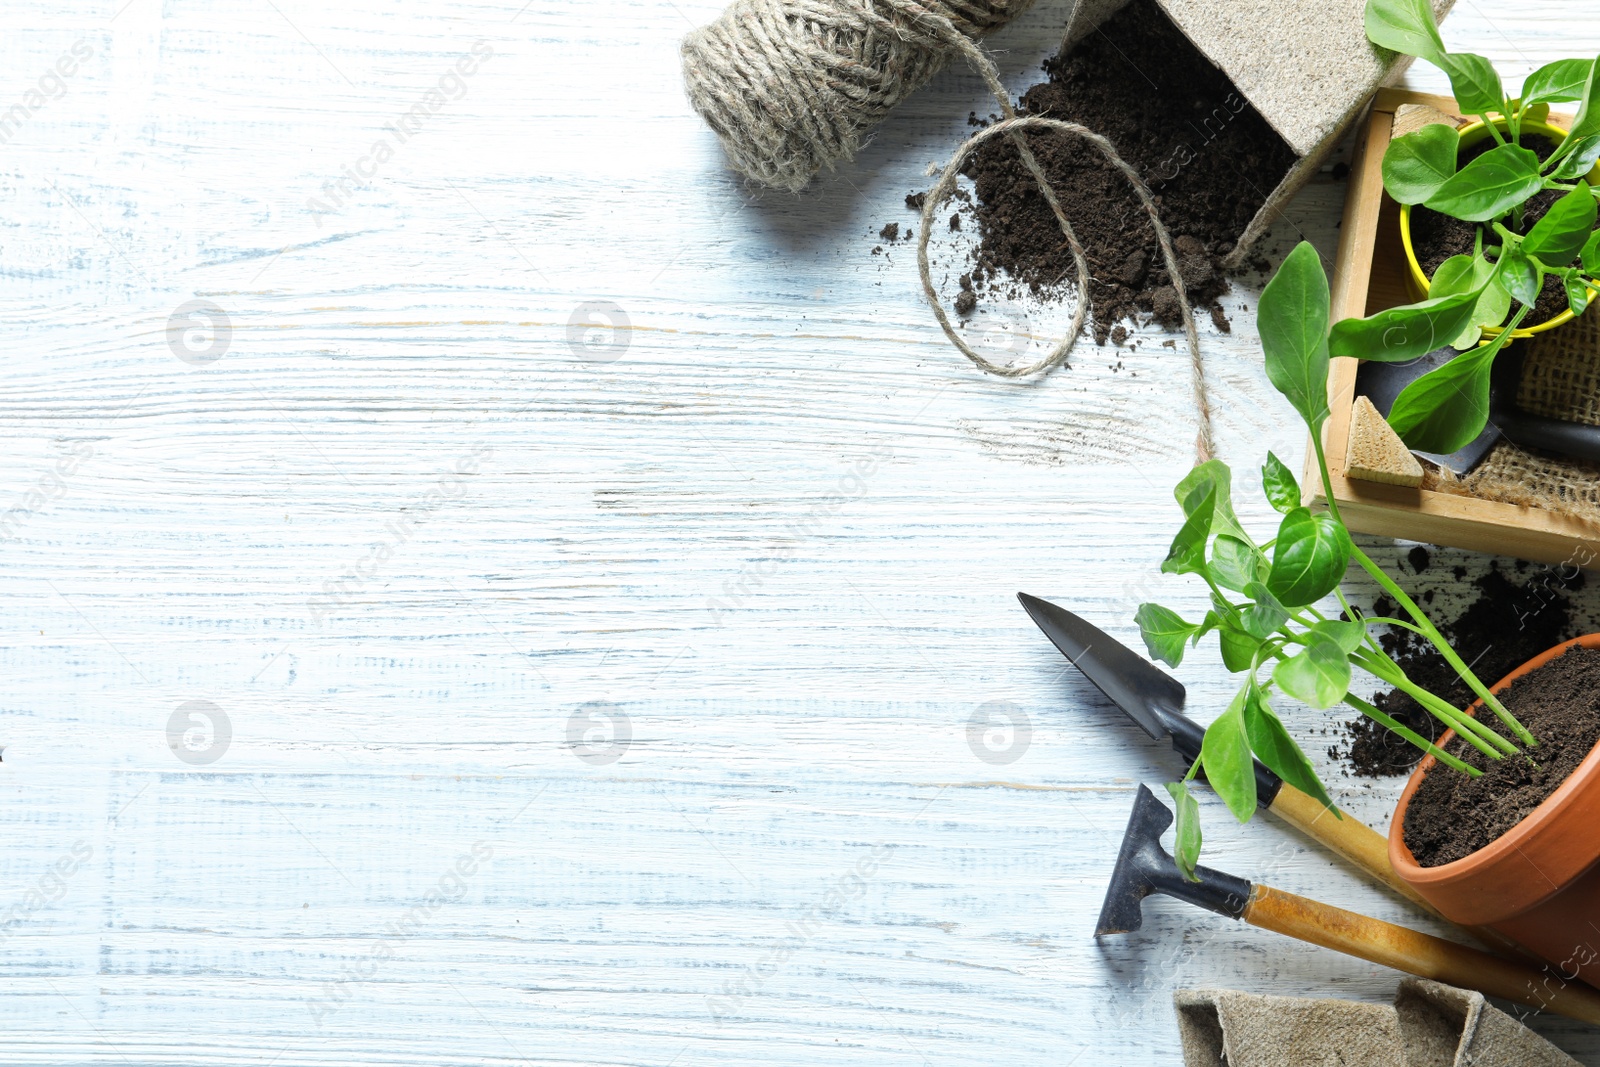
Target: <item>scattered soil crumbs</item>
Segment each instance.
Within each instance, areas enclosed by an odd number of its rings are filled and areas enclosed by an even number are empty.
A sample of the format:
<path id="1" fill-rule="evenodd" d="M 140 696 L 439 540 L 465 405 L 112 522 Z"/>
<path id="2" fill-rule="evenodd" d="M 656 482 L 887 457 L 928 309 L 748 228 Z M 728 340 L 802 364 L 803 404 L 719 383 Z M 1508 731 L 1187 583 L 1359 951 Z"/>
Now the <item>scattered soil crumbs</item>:
<path id="1" fill-rule="evenodd" d="M 1517 681 L 1500 697 L 1507 708 L 1540 742 L 1529 752 L 1536 763 L 1513 755 L 1493 761 L 1455 737 L 1446 750 L 1485 772 L 1475 779 L 1439 766 L 1428 774 L 1407 808 L 1404 826 L 1405 841 L 1422 867 L 1439 866 L 1470 855 L 1508 832 L 1558 788 L 1600 740 L 1600 650 L 1577 647 Z M 1478 717 L 1509 739 L 1512 733 L 1490 712 Z"/>
<path id="2" fill-rule="evenodd" d="M 1493 685 L 1517 666 L 1577 633 L 1569 594 L 1582 590 L 1586 576 L 1575 568 L 1540 568 L 1521 581 L 1506 574 L 1497 563 L 1474 583 L 1480 595 L 1456 620 L 1434 621 L 1457 652 L 1486 684 Z M 1330 747 L 1329 756 L 1346 761 L 1352 774 L 1362 777 L 1382 777 L 1409 773 L 1422 756 L 1419 750 L 1371 720 L 1360 716 L 1344 725 L 1349 735 L 1348 748 Z M 1476 698 L 1429 642 L 1410 631 L 1394 627 L 1380 638 L 1380 644 L 1417 684 L 1464 709 Z M 1378 708 L 1432 741 L 1444 732 L 1441 723 L 1399 689 L 1376 694 L 1370 701 Z M 1405 615 L 1393 602 L 1381 597 L 1373 606 L 1373 615 L 1401 618 Z M 1426 571 L 1431 557 L 1420 545 L 1407 555 L 1414 571 Z M 1465 571 L 1458 567 L 1452 573 L 1457 581 L 1464 579 Z M 1517 564 L 1519 573 L 1528 571 L 1528 564 Z"/>
<path id="3" fill-rule="evenodd" d="M 955 301 L 955 308 L 960 316 L 964 317 L 972 314 L 976 307 L 976 295 L 973 289 L 973 282 L 970 274 L 963 274 L 960 280 L 960 291 Z"/>
<path id="4" fill-rule="evenodd" d="M 1071 52 L 1043 64 L 1048 79 L 1023 93 L 1018 112 L 1077 122 L 1105 136 L 1146 179 L 1174 244 L 1180 270 L 1195 308 L 1205 308 L 1228 288 L 1219 263 L 1296 159 L 1291 149 L 1211 62 L 1148 0 L 1134 0 Z M 1147 313 L 1169 329 L 1181 323 L 1177 294 L 1161 258 L 1148 216 L 1125 178 L 1088 142 L 1068 135 L 1028 134 L 1029 144 L 1056 190 L 1089 259 L 1095 340 L 1103 345 L 1115 324 Z M 1072 284 L 1077 271 L 1058 224 L 1009 140 L 995 138 L 976 151 L 963 172 L 975 182 L 980 240 L 975 278 L 980 287 L 1004 285 L 1038 294 Z"/>
<path id="5" fill-rule="evenodd" d="M 1441 214 L 1425 207 L 1417 206 L 1411 212 L 1413 244 L 1419 263 L 1429 278 L 1445 260 L 1455 255 L 1472 253 L 1478 225 Z M 1536 304 L 1524 321 L 1524 326 L 1537 325 L 1568 309 L 1569 304 L 1560 278 L 1548 274 Z M 1524 212 L 1523 235 L 1545 215 L 1562 193 L 1557 190 L 1547 190 L 1536 194 L 1528 203 Z M 1542 161 L 1555 151 L 1554 143 L 1538 134 L 1528 134 L 1521 137 L 1520 145 L 1534 151 Z M 1491 138 L 1461 153 L 1460 162 L 1462 166 L 1493 148 L 1497 143 Z"/>

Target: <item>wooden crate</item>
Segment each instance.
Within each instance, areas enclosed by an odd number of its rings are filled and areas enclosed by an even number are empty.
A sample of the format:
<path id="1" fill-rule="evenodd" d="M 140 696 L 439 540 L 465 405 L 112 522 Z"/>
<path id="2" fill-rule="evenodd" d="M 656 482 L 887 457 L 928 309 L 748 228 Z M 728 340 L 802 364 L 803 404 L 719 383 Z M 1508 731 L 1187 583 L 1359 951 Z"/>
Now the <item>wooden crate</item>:
<path id="1" fill-rule="evenodd" d="M 1588 566 L 1600 559 L 1600 528 L 1573 517 L 1546 510 L 1424 490 L 1379 484 L 1343 477 L 1357 366 L 1351 359 L 1334 359 L 1330 373 L 1331 417 L 1326 424 L 1324 441 L 1334 495 L 1346 524 L 1355 531 L 1512 556 L 1539 562 Z M 1382 190 L 1381 161 L 1391 136 L 1396 107 L 1409 103 L 1429 105 L 1452 115 L 1458 114 L 1453 99 L 1392 89 L 1378 91 L 1369 118 L 1357 138 L 1331 288 L 1333 320 L 1366 315 L 1412 301 L 1405 279 L 1406 263 L 1398 232 L 1398 205 Z M 1326 501 L 1311 459 L 1305 483 L 1309 504 L 1325 507 Z M 1566 127 L 1571 118 L 1552 114 L 1550 123 Z"/>

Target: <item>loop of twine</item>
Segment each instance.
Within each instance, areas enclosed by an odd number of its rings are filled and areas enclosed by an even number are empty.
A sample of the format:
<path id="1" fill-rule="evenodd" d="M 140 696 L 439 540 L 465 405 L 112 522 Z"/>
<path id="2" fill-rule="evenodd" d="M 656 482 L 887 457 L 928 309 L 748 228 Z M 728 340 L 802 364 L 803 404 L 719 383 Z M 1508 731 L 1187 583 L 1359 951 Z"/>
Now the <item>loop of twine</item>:
<path id="1" fill-rule="evenodd" d="M 1202 461 L 1214 454 L 1211 412 L 1193 313 L 1172 243 L 1144 180 L 1106 138 L 1078 124 L 1041 117 L 1018 117 L 992 60 L 972 39 L 1006 23 L 1034 0 L 734 0 L 716 21 L 691 33 L 683 43 L 685 78 L 691 103 L 717 133 L 732 164 L 747 177 L 774 188 L 797 192 L 820 170 L 852 158 L 866 133 L 891 109 L 958 53 L 980 74 L 1004 117 L 962 143 L 923 203 L 917 260 L 924 293 L 950 343 L 984 372 L 1016 379 L 1049 371 L 1066 361 L 1085 325 L 1090 306 L 1090 273 L 1086 255 L 1051 184 L 1027 143 L 1023 130 L 1067 133 L 1087 140 L 1129 180 L 1149 217 L 1178 300 L 1191 357 L 1193 388 L 1199 419 L 1197 450 Z M 995 364 L 970 347 L 956 332 L 933 287 L 927 250 L 934 214 L 954 191 L 961 168 L 979 144 L 1001 134 L 1010 138 L 1058 223 L 1074 259 L 1079 297 L 1069 332 L 1042 360 L 1018 366 Z"/>
<path id="2" fill-rule="evenodd" d="M 747 177 L 769 187 L 797 192 L 820 171 L 852 159 L 869 133 L 893 107 L 944 67 L 955 50 L 950 33 L 967 42 L 1006 24 L 1035 0 L 734 0 L 715 21 L 688 34 L 682 45 L 685 81 L 691 103 L 718 135 L 731 164 Z"/>
<path id="3" fill-rule="evenodd" d="M 1191 357 L 1192 385 L 1198 414 L 1197 453 L 1201 463 L 1215 454 L 1211 413 L 1197 329 L 1173 245 L 1149 189 L 1136 169 L 1124 160 L 1108 139 L 1076 123 L 1036 116 L 1018 117 L 992 60 L 975 44 L 950 28 L 952 33 L 940 35 L 980 73 L 1005 118 L 973 135 L 960 146 L 923 202 L 918 243 L 918 265 L 923 291 L 943 331 L 952 344 L 983 371 L 1003 377 L 1024 377 L 1046 372 L 1066 361 L 1083 330 L 1090 305 L 1089 270 L 1086 256 L 1050 182 L 1022 134 L 1027 129 L 1073 134 L 1089 142 L 1124 175 L 1135 191 L 1149 217 L 1179 303 L 1184 330 Z M 1045 357 L 1031 364 L 1005 365 L 993 363 L 969 346 L 954 328 L 933 286 L 927 250 L 935 214 L 952 193 L 966 160 L 985 140 L 1003 134 L 1010 138 L 1064 234 L 1076 266 L 1078 299 L 1069 330 Z"/>

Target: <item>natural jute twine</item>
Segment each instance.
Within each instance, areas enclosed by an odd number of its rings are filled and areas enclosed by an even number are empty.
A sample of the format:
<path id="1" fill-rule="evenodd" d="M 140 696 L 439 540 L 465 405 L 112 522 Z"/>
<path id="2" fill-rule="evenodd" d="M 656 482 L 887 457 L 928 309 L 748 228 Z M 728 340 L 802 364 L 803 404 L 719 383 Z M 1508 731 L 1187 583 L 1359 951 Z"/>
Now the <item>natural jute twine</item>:
<path id="1" fill-rule="evenodd" d="M 892 108 L 943 68 L 954 53 L 944 32 L 952 28 L 966 40 L 994 31 L 1031 6 L 1035 0 L 734 0 L 715 21 L 688 34 L 682 45 L 685 80 L 691 104 L 719 136 L 728 159 L 738 171 L 763 185 L 795 193 L 821 170 L 852 159 L 870 132 Z"/>
<path id="2" fill-rule="evenodd" d="M 735 0 L 715 22 L 690 34 L 683 43 L 685 78 L 691 103 L 717 133 L 732 165 L 749 178 L 775 188 L 798 192 L 821 169 L 851 158 L 865 135 L 890 109 L 958 54 L 980 73 L 1004 116 L 963 143 L 923 202 L 918 247 L 919 271 L 924 293 L 950 342 L 983 371 L 1005 377 L 1023 377 L 1047 371 L 1067 361 L 1089 313 L 1089 270 L 1085 253 L 1050 183 L 1022 135 L 1024 130 L 1070 134 L 1086 139 L 1129 179 L 1149 216 L 1179 303 L 1191 358 L 1193 388 L 1199 416 L 1197 450 L 1202 461 L 1214 455 L 1211 414 L 1195 321 L 1172 243 L 1145 182 L 1106 138 L 1074 123 L 1040 117 L 1018 118 L 994 64 L 972 39 L 1006 22 L 1033 3 L 1029 0 Z M 1075 262 L 1078 299 L 1069 331 L 1041 361 L 1017 366 L 994 364 L 969 346 L 954 328 L 934 288 L 926 249 L 935 214 L 953 192 L 964 162 L 987 138 L 1009 136 L 1060 226 Z"/>

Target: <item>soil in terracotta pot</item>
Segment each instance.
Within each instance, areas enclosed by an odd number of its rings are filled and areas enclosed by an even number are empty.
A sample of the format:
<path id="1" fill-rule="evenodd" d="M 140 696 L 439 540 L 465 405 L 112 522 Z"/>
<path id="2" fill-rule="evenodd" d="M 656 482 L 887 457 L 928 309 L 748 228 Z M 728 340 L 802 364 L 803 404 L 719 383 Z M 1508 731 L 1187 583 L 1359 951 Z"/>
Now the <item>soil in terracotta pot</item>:
<path id="1" fill-rule="evenodd" d="M 1522 561 L 1504 568 L 1494 561 L 1490 570 L 1472 583 L 1478 594 L 1466 607 L 1448 618 L 1435 614 L 1436 625 L 1481 678 L 1491 685 L 1533 657 L 1579 632 L 1571 595 L 1585 588 L 1586 576 L 1576 568 L 1532 568 Z M 1418 749 L 1366 717 L 1359 716 L 1344 724 L 1348 742 L 1330 747 L 1329 756 L 1345 762 L 1347 774 L 1373 778 L 1408 774 L 1422 756 Z M 1432 644 L 1411 631 L 1394 627 L 1380 636 L 1380 645 L 1420 685 L 1462 708 L 1471 703 L 1474 696 Z M 1378 708 L 1433 741 L 1444 728 L 1413 699 L 1396 688 L 1378 692 L 1370 698 Z M 1412 548 L 1408 562 L 1417 574 L 1425 573 L 1432 563 L 1428 551 L 1420 546 Z M 1379 598 L 1371 612 L 1380 616 L 1404 615 L 1388 598 Z M 1411 590 L 1430 609 L 1433 595 Z M 1466 577 L 1464 568 L 1453 573 L 1458 582 Z"/>
<path id="2" fill-rule="evenodd" d="M 1455 255 L 1472 253 L 1478 225 L 1453 218 L 1417 205 L 1411 212 L 1413 248 L 1424 273 L 1430 278 L 1445 260 Z M 1548 275 L 1535 307 L 1524 320 L 1524 325 L 1537 325 L 1568 309 L 1568 301 L 1560 280 Z M 1556 190 L 1547 190 L 1534 195 L 1525 208 L 1522 232 L 1526 233 L 1563 193 Z M 1534 151 L 1542 161 L 1555 151 L 1555 144 L 1545 137 L 1526 133 L 1520 140 L 1521 145 Z M 1489 139 L 1460 154 L 1461 167 L 1493 148 L 1497 142 Z"/>
<path id="3" fill-rule="evenodd" d="M 1213 301 L 1229 287 L 1219 263 L 1296 159 L 1291 149 L 1213 64 L 1148 0 L 1134 0 L 1068 53 L 1043 64 L 1047 79 L 1022 93 L 1018 113 L 1077 122 L 1108 138 L 1146 180 L 1173 241 L 1180 269 L 1197 316 L 1210 306 L 1215 321 L 1222 313 Z M 1029 144 L 1053 185 L 1090 262 L 1094 338 L 1103 345 L 1117 323 L 1147 315 L 1168 328 L 1181 324 L 1177 295 L 1161 257 L 1149 218 L 1127 180 L 1089 143 L 1070 135 L 1028 134 Z M 973 281 L 978 288 L 1010 286 L 1039 294 L 1072 286 L 1076 267 L 1059 225 L 1009 140 L 994 138 L 973 155 L 964 172 L 974 181 L 980 241 Z"/>
<path id="4" fill-rule="evenodd" d="M 1528 751 L 1533 761 L 1515 755 L 1493 761 L 1455 737 L 1445 749 L 1485 772 L 1476 778 L 1438 766 L 1429 772 L 1407 807 L 1404 825 L 1405 842 L 1421 867 L 1433 867 L 1461 859 L 1493 842 L 1519 823 L 1563 783 L 1600 740 L 1600 650 L 1577 647 L 1516 681 L 1500 696 L 1503 703 L 1540 742 Z M 1478 717 L 1509 739 L 1510 731 L 1490 712 L 1482 711 Z"/>

